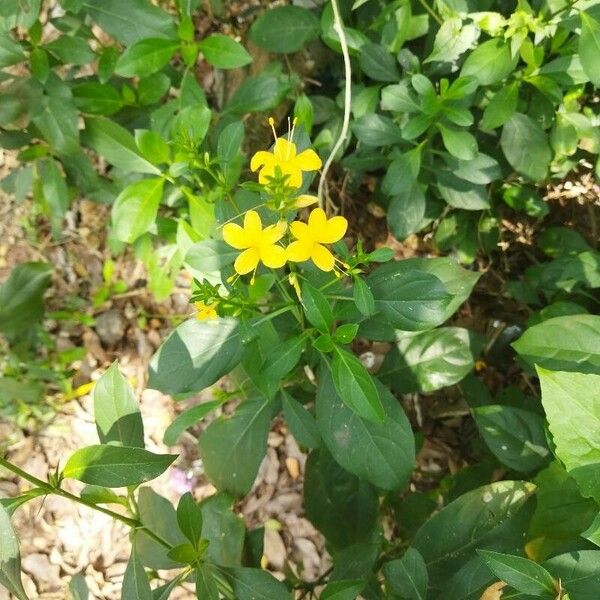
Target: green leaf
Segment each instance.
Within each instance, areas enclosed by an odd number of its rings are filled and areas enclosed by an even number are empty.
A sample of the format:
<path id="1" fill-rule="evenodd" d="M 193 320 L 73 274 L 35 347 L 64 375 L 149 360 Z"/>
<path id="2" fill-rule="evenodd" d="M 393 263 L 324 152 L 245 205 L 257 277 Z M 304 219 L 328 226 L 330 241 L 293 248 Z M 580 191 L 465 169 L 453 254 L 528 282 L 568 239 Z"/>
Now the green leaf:
<path id="1" fill-rule="evenodd" d="M 537 487 L 535 511 L 529 526 L 527 548 L 527 556 L 539 562 L 559 553 L 579 547 L 584 541 L 581 536 L 590 525 L 599 511 L 595 501 L 589 498 L 583 498 L 575 480 L 569 476 L 559 461 L 554 461 L 537 475 L 534 481 Z"/>
<path id="2" fill-rule="evenodd" d="M 592 600 L 600 591 L 600 572 L 598 568 L 598 561 L 600 557 L 600 551 L 586 549 L 556 556 L 545 562 L 544 566 L 564 584 L 571 598 L 579 600 Z M 593 542 L 598 543 L 597 539 Z"/>
<path id="3" fill-rule="evenodd" d="M 196 570 L 196 594 L 197 598 L 201 598 L 203 600 L 219 600 L 220 596 L 216 582 L 211 570 L 211 567 L 205 563 L 199 565 Z"/>
<path id="4" fill-rule="evenodd" d="M 21 576 L 21 562 L 18 541 L 17 537 L 11 523 L 9 515 L 4 506 L 0 504 L 0 584 L 3 586 L 19 600 L 28 600 L 28 597 L 23 587 Z"/>
<path id="5" fill-rule="evenodd" d="M 98 78 L 101 84 L 105 84 L 112 76 L 118 59 L 120 55 L 119 51 L 116 46 L 107 46 L 101 51 L 98 63 Z"/>
<path id="6" fill-rule="evenodd" d="M 362 71 L 372 79 L 376 81 L 391 82 L 397 81 L 400 77 L 396 61 L 392 55 L 386 48 L 381 45 L 369 42 L 360 48 L 359 60 Z"/>
<path id="7" fill-rule="evenodd" d="M 500 462 L 517 471 L 527 472 L 539 469 L 550 460 L 550 452 L 547 445 L 543 418 L 539 415 L 526 410 L 510 406 L 496 404 L 473 408 L 473 414 L 480 433 L 487 445 Z"/>
<path id="8" fill-rule="evenodd" d="M 479 29 L 472 24 L 463 24 L 463 20 L 458 16 L 456 17 L 446 18 L 436 34 L 431 54 L 423 61 L 425 63 L 437 61 L 447 63 L 453 63 L 465 52 L 470 49 L 477 40 L 480 34 Z"/>
<path id="9" fill-rule="evenodd" d="M 198 275 L 211 278 L 218 278 L 222 270 L 232 264 L 240 252 L 233 248 L 221 240 L 206 239 L 195 243 L 191 246 L 186 255 L 185 261 Z"/>
<path id="10" fill-rule="evenodd" d="M 39 174 L 41 180 L 43 197 L 50 210 L 50 216 L 52 227 L 54 237 L 60 237 L 61 231 L 62 221 L 68 209 L 70 201 L 68 189 L 62 173 L 54 160 L 48 160 L 40 163 Z"/>
<path id="11" fill-rule="evenodd" d="M 177 508 L 177 521 L 181 531 L 191 543 L 194 549 L 199 549 L 202 538 L 202 533 L 203 519 L 201 507 L 196 502 L 190 492 L 186 492 L 180 499 Z"/>
<path id="12" fill-rule="evenodd" d="M 226 318 L 200 322 L 195 319 L 191 319 L 178 326 L 163 343 L 151 360 L 148 387 L 155 389 L 174 396 L 185 397 L 206 388 L 228 373 L 240 362 L 243 350 L 238 323 L 235 319 Z"/>
<path id="13" fill-rule="evenodd" d="M 0 68 L 3 68 L 22 62 L 26 60 L 27 56 L 20 44 L 13 40 L 12 37 L 5 32 L 2 33 L 4 34 L 0 36 Z"/>
<path id="14" fill-rule="evenodd" d="M 68 460 L 63 471 L 63 476 L 94 485 L 98 485 L 111 488 L 135 485 L 154 479 L 164 472 L 177 456 L 173 455 L 158 455 L 140 448 L 108 445 L 92 445 L 75 451 Z"/>
<path id="15" fill-rule="evenodd" d="M 79 132 L 77 123 L 78 115 L 74 106 L 63 98 L 51 96 L 42 96 L 41 105 L 32 116 L 32 121 L 53 150 L 60 155 L 70 156 L 79 151 Z"/>
<path id="16" fill-rule="evenodd" d="M 563 290 L 569 292 L 579 287 L 600 288 L 600 253 L 593 251 L 579 253 L 575 256 L 565 256 L 548 263 L 535 264 L 526 269 L 526 278 L 529 283 L 545 292 L 553 293 Z"/>
<path id="17" fill-rule="evenodd" d="M 170 501 L 156 493 L 150 487 L 146 486 L 139 489 L 137 502 L 139 519 L 143 526 L 147 527 L 159 536 L 173 548 L 185 543 L 186 539 L 179 528 L 175 509 Z M 181 567 L 181 564 L 168 557 L 166 547 L 148 535 L 143 528 L 139 528 L 136 532 L 134 540 L 135 551 L 141 563 L 145 566 L 152 569 L 169 569 Z"/>
<path id="18" fill-rule="evenodd" d="M 475 184 L 488 184 L 502 178 L 502 171 L 498 162 L 493 158 L 483 153 L 478 153 L 474 159 L 465 161 L 446 155 L 444 160 L 455 177 L 462 179 Z"/>
<path id="19" fill-rule="evenodd" d="M 250 30 L 250 40 L 258 46 L 271 52 L 280 53 L 291 53 L 300 50 L 304 45 L 318 36 L 319 30 L 319 22 L 315 15 L 307 9 L 297 6 L 281 6 L 266 11 L 255 21 Z"/>
<path id="20" fill-rule="evenodd" d="M 92 114 L 103 115 L 110 115 L 120 110 L 124 105 L 123 99 L 117 90 L 111 85 L 94 82 L 89 82 L 74 86 L 72 90 L 76 106 L 83 112 Z"/>
<path id="21" fill-rule="evenodd" d="M 350 409 L 359 416 L 373 422 L 382 422 L 385 418 L 385 411 L 382 405 L 379 393 L 373 379 L 359 359 L 349 352 L 338 346 L 334 346 L 334 354 L 331 369 L 335 389 Z"/>
<path id="22" fill-rule="evenodd" d="M 397 392 L 406 393 L 421 391 L 427 393 L 456 384 L 468 374 L 473 367 L 474 355 L 477 351 L 472 334 L 466 329 L 458 327 L 443 327 L 423 332 L 398 332 L 395 347 L 386 356 L 379 376 Z"/>
<path id="23" fill-rule="evenodd" d="M 209 128 L 211 122 L 212 112 L 207 106 L 201 105 L 190 105 L 182 109 L 176 117 L 171 127 L 172 137 L 182 137 L 185 139 L 190 139 L 194 145 L 200 144 L 205 137 Z"/>
<path id="24" fill-rule="evenodd" d="M 505 124 L 516 112 L 518 102 L 519 84 L 515 81 L 497 91 L 489 102 L 484 111 L 480 124 L 480 128 L 485 131 L 490 131 Z"/>
<path id="25" fill-rule="evenodd" d="M 281 394 L 284 417 L 291 432 L 294 437 L 299 444 L 308 448 L 318 448 L 322 440 L 314 417 L 301 403 L 296 400 L 287 392 L 284 389 Z"/>
<path id="26" fill-rule="evenodd" d="M 153 597 L 148 577 L 135 551 L 135 546 L 133 546 L 131 554 L 124 575 L 121 594 L 123 598 L 134 598 L 137 600 L 152 600 Z"/>
<path id="27" fill-rule="evenodd" d="M 248 492 L 253 484 L 266 451 L 267 437 L 273 413 L 273 405 L 265 398 L 256 398 L 243 401 L 232 416 L 222 416 L 212 422 L 199 438 L 199 448 L 207 477 L 218 489 L 228 491 L 237 496 L 243 496 Z"/>
<path id="28" fill-rule="evenodd" d="M 332 555 L 333 555 L 334 568 L 329 581 L 335 581 L 353 579 L 373 579 L 373 573 L 376 560 L 381 555 L 382 549 L 383 536 L 381 532 L 378 528 L 374 528 L 362 539 L 340 549 L 333 549 Z M 365 595 L 374 588 L 372 583 L 367 590 L 364 591 Z M 380 592 L 378 585 L 377 592 Z"/>
<path id="29" fill-rule="evenodd" d="M 468 56 L 463 65 L 460 75 L 462 77 L 473 77 L 483 86 L 495 84 L 503 80 L 513 71 L 517 64 L 518 56 L 512 57 L 510 47 L 506 42 L 501 39 L 491 39 L 481 44 L 472 52 Z"/>
<path id="30" fill-rule="evenodd" d="M 429 329 L 441 323 L 447 318 L 445 310 L 451 301 L 452 297 L 440 279 L 433 274 L 428 273 L 417 270 L 409 271 L 400 265 L 407 261 L 389 263 L 380 267 L 369 276 L 366 281 L 374 296 L 376 308 L 389 322 L 393 327 L 408 331 Z"/>
<path id="31" fill-rule="evenodd" d="M 450 154 L 459 159 L 467 161 L 473 160 L 476 156 L 478 151 L 477 141 L 471 134 L 464 130 L 446 126 L 439 123 L 437 125 L 441 133 L 444 145 Z"/>
<path id="32" fill-rule="evenodd" d="M 461 178 L 457 177 L 455 173 L 450 170 L 440 170 L 437 175 L 437 187 L 443 199 L 451 206 L 465 210 L 484 210 L 490 208 L 490 203 L 488 197 L 488 193 L 484 185 L 476 184 Z M 475 161 L 470 160 L 466 163 Z"/>
<path id="33" fill-rule="evenodd" d="M 373 487 L 341 468 L 324 448 L 310 452 L 305 468 L 304 497 L 306 515 L 311 521 L 324 535 L 333 547 L 342 548 L 359 541 L 364 540 L 375 527 L 378 507 L 378 499 Z M 352 523 L 352 527 L 348 527 L 348 523 Z"/>
<path id="34" fill-rule="evenodd" d="M 390 230 L 394 237 L 399 240 L 404 240 L 410 235 L 422 228 L 426 210 L 426 197 L 418 184 L 414 183 L 411 187 L 405 190 L 400 194 L 392 198 L 387 210 L 387 219 Z"/>
<path id="35" fill-rule="evenodd" d="M 96 59 L 96 54 L 90 47 L 88 41 L 80 37 L 68 35 L 64 35 L 44 45 L 44 48 L 65 64 L 81 65 L 85 65 L 90 63 Z"/>
<path id="36" fill-rule="evenodd" d="M 557 589 L 557 584 L 546 569 L 534 562 L 522 557 L 483 550 L 477 551 L 487 565 L 498 578 L 523 593 L 552 600 L 556 597 Z"/>
<path id="37" fill-rule="evenodd" d="M 156 72 L 163 68 L 167 64 L 178 49 L 180 44 L 179 40 L 172 40 L 161 38 L 146 38 L 140 40 L 127 48 L 117 61 L 115 69 L 115 74 L 125 77 L 144 77 Z"/>
<path id="38" fill-rule="evenodd" d="M 233 513 L 231 509 L 234 500 L 227 494 L 217 494 L 206 499 L 200 504 L 203 517 L 202 538 L 209 541 L 209 546 L 205 558 L 212 563 L 224 566 L 239 566 L 241 563 L 246 530 L 243 518 Z"/>
<path id="39" fill-rule="evenodd" d="M 404 195 L 412 191 L 415 186 L 421 167 L 421 149 L 418 147 L 410 151 L 396 156 L 389 166 L 382 182 L 382 191 L 386 194 L 391 196 L 398 195 Z"/>
<path id="40" fill-rule="evenodd" d="M 305 336 L 294 336 L 275 346 L 272 349 L 266 356 L 261 371 L 265 377 L 271 379 L 278 381 L 288 374 L 299 362 L 303 352 L 306 341 Z"/>
<path id="41" fill-rule="evenodd" d="M 52 273 L 51 264 L 39 262 L 25 262 L 17 265 L 12 269 L 8 278 L 0 287 L 0 331 L 10 337 L 17 336 L 42 319 L 44 311 L 43 296 L 51 281 Z"/>
<path id="42" fill-rule="evenodd" d="M 574 373 L 562 371 L 550 371 L 538 366 L 537 370 L 542 390 L 542 401 L 555 446 L 555 454 L 565 466 L 569 474 L 578 482 L 582 495 L 600 501 L 600 375 L 585 373 Z"/>
<path id="43" fill-rule="evenodd" d="M 84 575 L 81 573 L 77 573 L 71 577 L 69 584 L 69 591 L 72 597 L 72 600 L 89 600 L 89 591 Z"/>
<path id="44" fill-rule="evenodd" d="M 359 311 L 365 316 L 369 316 L 375 313 L 375 301 L 372 293 L 370 289 L 363 279 L 358 277 L 354 279 L 353 296 L 354 300 Z"/>
<path id="45" fill-rule="evenodd" d="M 217 155 L 221 164 L 233 161 L 240 153 L 240 148 L 244 138 L 244 123 L 237 121 L 226 126 L 221 132 L 218 139 L 217 148 Z"/>
<path id="46" fill-rule="evenodd" d="M 302 302 L 306 317 L 311 324 L 322 332 L 326 333 L 330 331 L 333 323 L 333 313 L 329 302 L 324 294 L 319 290 L 308 283 L 302 284 Z"/>
<path id="47" fill-rule="evenodd" d="M 535 182 L 543 180 L 547 175 L 550 162 L 552 158 L 552 154 L 547 135 L 539 124 L 528 116 L 520 113 L 515 113 L 504 124 L 501 137 L 501 146 L 507 160 L 516 171 Z"/>
<path id="48" fill-rule="evenodd" d="M 136 144 L 139 149 L 141 154 L 150 162 L 154 164 L 168 163 L 170 159 L 170 155 L 169 146 L 157 132 L 148 130 L 135 130 L 135 138 Z"/>
<path id="49" fill-rule="evenodd" d="M 386 490 L 401 490 L 408 482 L 414 467 L 415 457 L 414 439 L 410 424 L 398 402 L 383 385 L 376 382 L 378 392 L 386 417 L 382 423 L 376 423 L 362 418 L 349 408 L 334 387 L 331 374 L 324 368 L 320 374 L 316 402 L 317 424 L 324 442 L 334 458 L 344 469 L 379 488 Z"/>
<path id="50" fill-rule="evenodd" d="M 124 446 L 144 448 L 144 433 L 143 424 L 138 404 L 129 385 L 118 369 L 118 363 L 114 362 L 96 383 L 94 391 L 94 416 L 101 444 L 118 443 Z"/>
<path id="51" fill-rule="evenodd" d="M 179 414 L 171 424 L 167 428 L 164 434 L 163 441 L 166 445 L 171 446 L 175 445 L 183 431 L 200 421 L 204 417 L 224 403 L 220 400 L 216 400 L 203 403 L 192 407 Z"/>
<path id="52" fill-rule="evenodd" d="M 584 11 L 580 11 L 582 29 L 579 39 L 579 56 L 583 69 L 590 80 L 596 87 L 600 87 L 600 66 L 598 60 L 600 53 L 600 23 Z"/>
<path id="53" fill-rule="evenodd" d="M 100 117 L 87 117 L 85 121 L 86 127 L 83 135 L 84 142 L 118 168 L 127 171 L 140 173 L 159 174 L 160 170 L 141 156 L 138 150 L 133 137 L 127 130 L 111 120 Z"/>
<path id="54" fill-rule="evenodd" d="M 333 581 L 327 584 L 320 595 L 320 600 L 355 600 L 360 594 L 366 586 L 366 582 L 361 579 L 353 579 L 351 580 L 345 580 Z"/>
<path id="55" fill-rule="evenodd" d="M 227 578 L 232 587 L 236 600 L 291 600 L 291 595 L 286 586 L 269 573 L 261 569 L 253 568 L 238 567 L 236 568 L 229 568 L 225 570 Z"/>
<path id="56" fill-rule="evenodd" d="M 116 238 L 124 242 L 131 243 L 147 231 L 156 220 L 158 207 L 162 198 L 165 179 L 156 177 L 141 180 L 126 186 L 115 200 L 112 209 L 112 217 L 113 231 Z"/>
<path id="57" fill-rule="evenodd" d="M 250 112 L 256 112 L 267 111 L 275 108 L 286 95 L 288 88 L 287 84 L 280 78 L 274 75 L 262 74 L 245 79 L 226 106 L 226 111 L 238 114 L 244 114 Z"/>
<path id="58" fill-rule="evenodd" d="M 384 563 L 383 568 L 384 575 L 392 590 L 408 600 L 426 600 L 428 581 L 428 575 L 425 562 L 421 554 L 413 548 L 409 548 L 401 558 L 388 562 Z"/>
<path id="59" fill-rule="evenodd" d="M 132 44 L 141 39 L 157 37 L 166 38 L 177 38 L 177 32 L 171 16 L 165 11 L 153 5 L 147 0 L 128 0 L 127 4 L 119 0 L 83 0 L 82 6 L 84 11 L 105 31 L 122 43 L 128 45 Z"/>
<path id="60" fill-rule="evenodd" d="M 49 75 L 50 71 L 48 56 L 46 52 L 41 48 L 34 48 L 30 54 L 30 62 L 31 72 L 38 81 L 45 83 Z"/>
<path id="61" fill-rule="evenodd" d="M 402 83 L 387 86 L 382 89 L 381 100 L 381 109 L 402 113 L 409 113 L 420 112 L 420 106 L 407 81 L 400 82 Z"/>
<path id="62" fill-rule="evenodd" d="M 529 482 L 511 481 L 499 481 L 468 492 L 450 503 L 423 524 L 417 532 L 413 541 L 413 547 L 421 553 L 427 566 L 430 582 L 429 593 L 447 591 L 456 576 L 460 576 L 460 570 L 474 560 L 474 566 L 482 564 L 475 551 L 479 549 L 492 549 L 503 552 L 518 551 L 523 542 L 523 516 L 529 517 L 529 512 L 523 509 L 535 490 L 535 486 Z M 479 587 L 490 580 L 484 575 L 483 580 L 479 582 Z M 453 596 L 448 592 L 447 598 L 461 597 L 465 596 Z M 520 525 L 516 528 L 512 527 L 515 522 Z"/>
<path id="63" fill-rule="evenodd" d="M 581 550 L 556 556 L 547 561 L 543 565 L 555 578 L 559 579 L 570 596 L 571 600 L 596 600 L 600 591 L 600 572 L 598 568 L 600 557 L 600 551 L 588 550 Z"/>
<path id="64" fill-rule="evenodd" d="M 252 58 L 241 44 L 225 34 L 212 34 L 200 41 L 197 45 L 204 55 L 206 61 L 215 67 L 223 69 L 230 69 L 242 67 L 252 62 Z"/>
<path id="65" fill-rule="evenodd" d="M 600 348 L 598 344 L 600 333 L 600 316 L 594 315 L 581 314 L 558 317 L 550 319 L 527 329 L 519 339 L 513 343 L 513 347 L 530 366 L 538 365 L 551 370 L 591 372 L 600 373 Z"/>
<path id="66" fill-rule="evenodd" d="M 368 113 L 353 122 L 352 126 L 352 130 L 359 141 L 367 145 L 375 147 L 398 144 L 404 139 L 403 138 L 400 128 L 393 120 L 385 116 L 373 113 Z"/>

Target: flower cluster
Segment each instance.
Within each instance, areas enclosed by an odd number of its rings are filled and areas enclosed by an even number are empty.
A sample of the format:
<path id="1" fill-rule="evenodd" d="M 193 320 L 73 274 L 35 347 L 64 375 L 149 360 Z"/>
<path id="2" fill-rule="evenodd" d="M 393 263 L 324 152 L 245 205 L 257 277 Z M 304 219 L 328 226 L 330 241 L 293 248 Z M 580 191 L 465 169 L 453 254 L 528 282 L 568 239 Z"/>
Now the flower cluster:
<path id="1" fill-rule="evenodd" d="M 316 196 L 298 193 L 303 181 L 303 173 L 315 171 L 322 166 L 321 160 L 314 150 L 307 149 L 299 153 L 293 139 L 296 122 L 295 118 L 286 138 L 277 137 L 274 127 L 274 120 L 270 117 L 269 121 L 275 140 L 272 152 L 259 151 L 252 157 L 250 167 L 253 172 L 258 171 L 258 180 L 265 208 L 279 214 L 277 223 L 264 226 L 259 214 L 255 209 L 244 212 L 243 225 L 227 222 L 222 229 L 223 239 L 228 245 L 240 251 L 234 263 L 234 269 L 238 276 L 252 273 L 252 282 L 260 264 L 273 269 L 281 268 L 288 263 L 298 263 L 310 261 L 322 271 L 339 273 L 341 269 L 336 266 L 336 261 L 342 265 L 327 246 L 341 240 L 347 231 L 348 223 L 344 217 L 336 216 L 328 218 L 323 208 L 313 208 L 306 222 L 295 220 L 288 224 L 289 216 L 299 209 L 315 204 L 318 200 Z M 218 301 L 195 302 L 198 319 L 216 318 Z"/>
<path id="2" fill-rule="evenodd" d="M 234 264 L 235 271 L 240 275 L 255 272 L 261 262 L 269 268 L 281 268 L 288 262 L 302 262 L 310 260 L 320 269 L 327 272 L 334 270 L 336 258 L 326 246 L 342 239 L 346 232 L 348 223 L 344 217 L 338 216 L 329 219 L 323 209 L 317 207 L 311 211 L 307 223 L 294 221 L 288 226 L 285 219 L 264 228 L 258 211 L 250 210 L 245 213 L 243 226 L 228 222 L 223 228 L 223 240 L 235 249 L 242 250 Z M 274 128 L 274 120 L 270 117 L 269 122 L 275 138 L 273 152 L 259 151 L 252 157 L 250 166 L 252 171 L 258 171 L 258 182 L 264 186 L 267 195 L 279 195 L 285 201 L 275 204 L 281 213 L 308 206 L 317 202 L 316 196 L 304 194 L 297 195 L 297 191 L 302 185 L 303 172 L 317 171 L 321 166 L 321 160 L 314 150 L 307 149 L 299 153 L 293 141 L 296 120 L 295 118 L 287 139 L 278 137 Z M 278 243 L 289 233 L 290 242 L 285 248 Z M 274 204 L 266 203 L 267 207 L 272 208 Z"/>
<path id="3" fill-rule="evenodd" d="M 346 232 L 348 223 L 344 217 L 336 216 L 328 219 L 322 208 L 315 208 L 311 212 L 307 223 L 295 221 L 290 224 L 289 231 L 294 240 L 285 248 L 278 244 L 288 230 L 287 222 L 283 221 L 263 228 L 259 214 L 252 209 L 245 213 L 243 227 L 233 223 L 226 224 L 223 228 L 223 239 L 232 247 L 243 251 L 237 258 L 234 264 L 235 271 L 241 275 L 256 271 L 260 262 L 270 268 L 280 268 L 288 262 L 301 262 L 311 260 L 322 271 L 333 271 L 335 264 L 335 257 L 325 245 L 334 243 L 342 239 Z"/>

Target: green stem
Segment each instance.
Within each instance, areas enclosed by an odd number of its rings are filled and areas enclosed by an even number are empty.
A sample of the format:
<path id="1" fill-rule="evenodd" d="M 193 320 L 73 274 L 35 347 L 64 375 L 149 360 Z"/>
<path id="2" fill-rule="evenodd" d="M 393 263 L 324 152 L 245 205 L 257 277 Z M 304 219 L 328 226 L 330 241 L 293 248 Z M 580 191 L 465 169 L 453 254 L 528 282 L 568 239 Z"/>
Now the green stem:
<path id="1" fill-rule="evenodd" d="M 37 487 L 43 490 L 48 494 L 52 494 L 57 495 L 88 507 L 121 522 L 134 529 L 141 529 L 150 537 L 160 544 L 170 549 L 172 546 L 157 534 L 146 527 L 138 520 L 134 519 L 97 505 L 92 502 L 71 493 L 61 488 L 52 486 L 50 483 L 39 479 L 20 468 L 4 458 L 0 458 L 0 466 L 8 470 Z"/>
<path id="2" fill-rule="evenodd" d="M 419 2 L 431 17 L 441 26 L 443 23 L 442 19 L 441 19 L 427 3 L 425 0 L 419 0 Z"/>

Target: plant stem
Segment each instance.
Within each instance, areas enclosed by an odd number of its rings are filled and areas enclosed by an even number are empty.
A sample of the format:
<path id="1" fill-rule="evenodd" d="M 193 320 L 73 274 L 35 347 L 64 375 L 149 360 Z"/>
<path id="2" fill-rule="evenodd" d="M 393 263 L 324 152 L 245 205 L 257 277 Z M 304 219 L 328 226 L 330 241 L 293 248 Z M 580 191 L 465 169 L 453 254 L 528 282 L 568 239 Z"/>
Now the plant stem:
<path id="1" fill-rule="evenodd" d="M 318 197 L 319 207 L 324 208 L 324 203 L 323 194 L 328 171 L 335 158 L 337 153 L 343 144 L 348 135 L 349 129 L 351 106 L 351 77 L 352 73 L 348 45 L 343 22 L 341 17 L 337 0 L 331 0 L 334 17 L 334 29 L 338 34 L 340 41 L 344 64 L 345 89 L 344 92 L 344 111 L 342 127 L 340 134 L 327 159 L 323 168 L 319 182 L 318 191 Z"/>
<path id="2" fill-rule="evenodd" d="M 106 508 L 97 505 L 92 502 L 71 493 L 59 487 L 55 487 L 49 483 L 39 479 L 20 468 L 4 458 L 0 458 L 0 466 L 8 470 L 37 487 L 44 490 L 48 494 L 52 494 L 57 495 L 88 507 L 121 522 L 134 529 L 141 529 L 150 537 L 160 544 L 170 549 L 172 546 L 157 534 L 146 527 L 138 520 L 126 516 Z"/>
<path id="3" fill-rule="evenodd" d="M 431 17 L 441 26 L 443 23 L 442 19 L 441 19 L 427 3 L 425 0 L 419 0 L 419 2 Z"/>

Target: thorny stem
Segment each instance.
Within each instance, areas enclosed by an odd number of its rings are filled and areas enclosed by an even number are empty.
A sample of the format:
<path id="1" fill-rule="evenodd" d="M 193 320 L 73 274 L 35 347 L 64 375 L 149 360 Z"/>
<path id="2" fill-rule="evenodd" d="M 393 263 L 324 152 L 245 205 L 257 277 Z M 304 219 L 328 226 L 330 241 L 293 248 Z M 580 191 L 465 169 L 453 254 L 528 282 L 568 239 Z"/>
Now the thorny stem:
<path id="1" fill-rule="evenodd" d="M 320 209 L 324 207 L 324 201 L 323 197 L 327 174 L 339 150 L 342 146 L 348 135 L 349 130 L 351 106 L 351 75 L 352 75 L 349 51 L 343 22 L 341 17 L 337 0 L 331 0 L 334 17 L 334 29 L 338 34 L 341 46 L 344 63 L 345 91 L 344 89 L 344 112 L 341 132 L 324 165 L 319 182 L 318 189 L 318 200 Z"/>
<path id="2" fill-rule="evenodd" d="M 97 505 L 92 502 L 71 493 L 59 487 L 55 487 L 51 484 L 39 479 L 20 468 L 4 458 L 0 458 L 0 466 L 5 468 L 37 487 L 43 490 L 48 494 L 58 495 L 65 498 L 93 509 L 123 523 L 133 529 L 143 530 L 147 535 L 163 546 L 170 549 L 172 546 L 157 534 L 142 524 L 139 520 L 131 518 L 108 509 Z"/>

